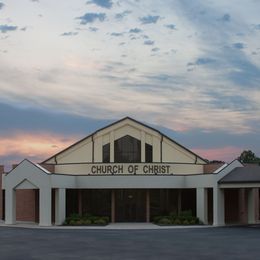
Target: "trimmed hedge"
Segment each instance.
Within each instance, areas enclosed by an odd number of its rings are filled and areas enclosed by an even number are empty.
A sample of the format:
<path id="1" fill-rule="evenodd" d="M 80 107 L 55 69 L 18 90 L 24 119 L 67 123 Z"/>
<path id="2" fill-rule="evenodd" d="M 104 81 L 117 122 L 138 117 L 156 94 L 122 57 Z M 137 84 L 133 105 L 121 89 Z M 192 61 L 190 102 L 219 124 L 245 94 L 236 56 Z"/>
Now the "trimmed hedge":
<path id="1" fill-rule="evenodd" d="M 154 217 L 153 221 L 155 224 L 162 225 L 195 225 L 202 224 L 197 217 L 193 216 L 192 215 L 192 211 L 188 210 L 189 211 L 183 211 L 178 215 L 175 213 L 170 213 L 169 215 L 163 216 L 158 216 Z"/>
<path id="2" fill-rule="evenodd" d="M 78 214 L 72 214 L 68 217 L 67 217 L 63 224 L 64 225 L 81 226 L 86 225 L 107 225 L 109 222 L 109 217 L 103 216 L 94 216 L 89 214 L 83 215 L 82 216 Z"/>

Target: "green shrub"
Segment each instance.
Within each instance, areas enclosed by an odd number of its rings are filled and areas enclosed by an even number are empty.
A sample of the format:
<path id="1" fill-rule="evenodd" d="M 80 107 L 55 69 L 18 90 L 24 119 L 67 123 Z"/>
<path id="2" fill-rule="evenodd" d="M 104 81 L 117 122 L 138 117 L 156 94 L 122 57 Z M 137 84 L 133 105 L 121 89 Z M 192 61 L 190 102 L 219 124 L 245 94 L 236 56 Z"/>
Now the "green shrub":
<path id="1" fill-rule="evenodd" d="M 85 214 L 82 216 L 81 216 L 78 214 L 72 214 L 67 218 L 66 219 L 63 224 L 66 225 L 93 225 L 91 224 L 98 225 L 104 225 L 109 223 L 109 217 L 105 216 L 100 217 L 98 216 L 94 216 L 89 214 Z"/>
<path id="2" fill-rule="evenodd" d="M 192 215 L 192 210 L 187 210 L 179 213 L 179 215 L 174 212 L 172 212 L 168 215 L 159 216 L 155 216 L 152 221 L 156 224 L 165 225 L 172 225 L 170 224 L 179 225 L 191 225 L 200 224 L 200 222 L 198 218 Z"/>
<path id="3" fill-rule="evenodd" d="M 158 223 L 159 222 L 161 218 L 164 218 L 161 216 L 155 216 L 153 219 L 154 224 L 155 223 Z"/>
<path id="4" fill-rule="evenodd" d="M 182 223 L 182 221 L 178 218 L 177 217 L 173 223 L 175 225 L 181 225 Z"/>
<path id="5" fill-rule="evenodd" d="M 165 218 L 161 218 L 158 222 L 158 224 L 163 225 L 171 225 L 172 223 L 171 219 L 168 217 L 163 217 Z"/>
<path id="6" fill-rule="evenodd" d="M 196 223 L 196 219 L 192 219 L 190 222 L 190 225 L 195 225 Z"/>
<path id="7" fill-rule="evenodd" d="M 184 225 L 190 225 L 190 221 L 186 219 L 187 220 L 185 220 L 181 223 Z"/>
<path id="8" fill-rule="evenodd" d="M 83 225 L 91 225 L 92 224 L 91 220 L 87 219 L 83 219 L 83 221 L 82 219 Z"/>
<path id="9" fill-rule="evenodd" d="M 108 223 L 102 218 L 97 218 L 93 223 L 93 224 L 100 225 L 105 225 Z"/>
<path id="10" fill-rule="evenodd" d="M 77 224 L 77 220 L 73 220 L 73 219 L 69 221 L 68 224 L 71 225 L 76 225 Z"/>

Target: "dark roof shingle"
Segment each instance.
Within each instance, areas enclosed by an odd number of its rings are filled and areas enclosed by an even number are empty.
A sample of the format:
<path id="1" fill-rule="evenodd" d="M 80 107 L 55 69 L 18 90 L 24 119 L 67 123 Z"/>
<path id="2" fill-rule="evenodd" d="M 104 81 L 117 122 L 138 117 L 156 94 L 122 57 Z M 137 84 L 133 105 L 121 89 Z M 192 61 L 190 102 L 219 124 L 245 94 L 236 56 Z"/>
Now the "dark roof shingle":
<path id="1" fill-rule="evenodd" d="M 222 184 L 235 183 L 254 183 L 259 182 L 260 184 L 260 167 L 258 166 L 248 166 L 244 167 L 238 167 L 234 169 L 228 174 L 221 179 L 220 179 L 218 183 Z"/>

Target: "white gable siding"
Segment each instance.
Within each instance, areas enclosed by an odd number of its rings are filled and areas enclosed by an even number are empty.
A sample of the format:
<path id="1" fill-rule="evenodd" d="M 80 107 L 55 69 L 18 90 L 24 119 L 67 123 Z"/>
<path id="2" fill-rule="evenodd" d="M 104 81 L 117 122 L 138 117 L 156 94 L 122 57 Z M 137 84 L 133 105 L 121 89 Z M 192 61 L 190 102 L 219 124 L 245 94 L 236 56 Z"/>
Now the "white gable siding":
<path id="1" fill-rule="evenodd" d="M 125 119 L 108 127 L 98 131 L 88 138 L 62 152 L 56 156 L 57 163 L 88 163 L 95 162 L 100 163 L 103 159 L 103 145 L 110 143 L 110 161 L 114 162 L 114 141 L 128 135 L 133 137 L 141 141 L 141 162 L 145 162 L 145 142 L 153 146 L 153 162 L 189 163 L 199 163 L 204 164 L 206 163 L 194 154 L 158 132 L 150 128 L 129 119 Z M 52 157 L 47 163 L 56 163 Z M 92 156 L 93 151 L 94 151 L 94 155 Z M 93 139 L 94 145 L 92 142 Z"/>
<path id="2" fill-rule="evenodd" d="M 83 141 L 77 145 L 74 146 L 57 156 L 57 162 L 60 163 L 77 163 L 88 162 L 92 162 L 92 143 L 91 138 L 88 139 Z"/>
<path id="3" fill-rule="evenodd" d="M 163 150 L 162 157 L 162 161 L 165 162 L 169 162 L 188 163 L 195 163 L 196 157 L 196 156 L 189 152 L 185 149 L 178 145 L 164 138 L 163 140 L 162 147 L 162 152 Z"/>

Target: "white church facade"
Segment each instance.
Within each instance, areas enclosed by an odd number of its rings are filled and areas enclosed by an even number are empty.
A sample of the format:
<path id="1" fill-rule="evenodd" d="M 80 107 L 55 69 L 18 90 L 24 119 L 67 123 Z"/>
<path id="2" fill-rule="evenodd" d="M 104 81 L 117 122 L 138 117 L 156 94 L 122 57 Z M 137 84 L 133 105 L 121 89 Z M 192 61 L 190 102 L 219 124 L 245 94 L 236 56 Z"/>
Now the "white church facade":
<path id="1" fill-rule="evenodd" d="M 74 213 L 83 214 L 87 213 L 96 215 L 109 217 L 110 222 L 151 222 L 155 216 L 189 210 L 205 224 L 211 224 L 217 226 L 233 223 L 256 223 L 259 219 L 259 205 L 260 167 L 246 167 L 235 159 L 231 164 L 217 165 L 210 165 L 203 158 L 176 142 L 159 131 L 131 118 L 126 117 L 97 131 L 44 161 L 40 164 L 33 163 L 25 159 L 10 172 L 2 174 L 1 182 L 0 215 L 6 224 L 15 224 L 17 220 L 31 220 L 42 226 L 61 225 L 67 216 Z"/>

